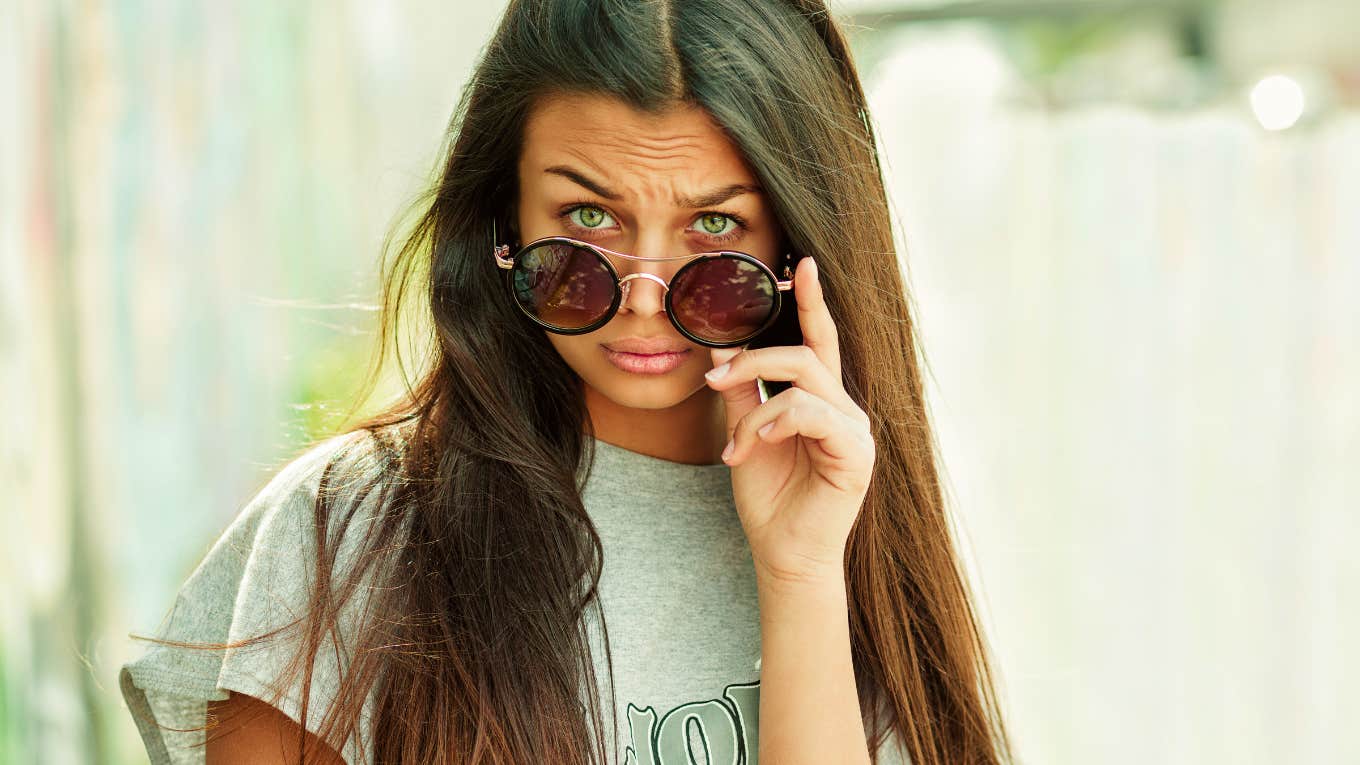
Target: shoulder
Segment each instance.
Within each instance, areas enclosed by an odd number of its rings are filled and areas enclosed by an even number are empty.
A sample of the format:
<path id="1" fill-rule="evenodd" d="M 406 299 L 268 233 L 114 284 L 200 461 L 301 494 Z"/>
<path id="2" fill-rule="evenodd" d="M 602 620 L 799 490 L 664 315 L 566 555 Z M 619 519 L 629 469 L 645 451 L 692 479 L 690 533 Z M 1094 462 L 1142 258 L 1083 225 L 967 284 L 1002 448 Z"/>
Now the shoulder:
<path id="1" fill-rule="evenodd" d="M 232 633 L 264 625 L 250 623 L 254 617 L 283 615 L 266 613 L 276 607 L 295 612 L 320 543 L 330 543 L 336 534 L 349 534 L 354 515 L 361 510 L 377 513 L 374 502 L 382 492 L 372 490 L 382 483 L 387 464 L 374 434 L 358 430 L 317 441 L 283 464 L 245 504 L 213 544 L 180 590 L 195 593 L 197 607 L 230 608 L 238 615 Z M 177 612 L 186 605 L 181 598 L 175 605 Z"/>
<path id="2" fill-rule="evenodd" d="M 251 613 L 264 617 L 266 606 L 280 605 L 293 617 L 302 616 L 298 608 L 305 598 L 303 588 L 315 578 L 315 565 L 325 561 L 330 569 L 344 562 L 336 556 L 352 550 L 366 521 L 382 512 L 392 464 L 389 448 L 372 432 L 361 430 L 335 436 L 315 443 L 284 465 L 250 500 L 224 532 L 194 575 L 236 577 L 230 589 L 239 616 Z M 242 599 L 258 604 L 259 609 L 242 609 Z M 233 625 L 245 629 L 267 626 L 246 624 Z M 327 550 L 324 561 L 317 558 L 320 549 Z"/>
<path id="3" fill-rule="evenodd" d="M 338 578 L 343 578 L 365 520 L 381 514 L 396 451 L 390 438 L 362 429 L 315 441 L 277 468 L 264 485 L 251 496 L 182 585 L 144 654 L 121 667 L 120 687 L 155 763 L 157 751 L 184 752 L 203 742 L 202 731 L 208 702 L 225 701 L 231 691 L 273 701 L 286 716 L 301 720 L 303 690 L 279 682 L 299 648 L 296 631 L 307 616 L 322 562 Z M 313 729 L 338 683 L 345 667 L 321 652 L 314 667 L 306 728 Z M 337 634 L 352 624 L 358 601 L 333 612 Z M 257 643 L 254 638 L 277 634 Z"/>
<path id="4" fill-rule="evenodd" d="M 168 632 L 175 633 L 182 623 L 196 632 L 218 634 L 224 626 L 222 609 L 250 616 L 251 609 L 243 609 L 242 599 L 258 595 L 270 599 L 259 588 L 267 584 L 273 594 L 286 595 L 295 588 L 318 538 L 318 499 L 324 499 L 331 531 L 342 530 L 338 520 L 350 516 L 365 499 L 372 510 L 372 492 L 365 488 L 381 483 L 387 462 L 376 435 L 362 429 L 316 441 L 276 469 L 267 482 L 246 501 L 181 587 L 168 618 Z M 205 618 L 213 624 L 211 630 L 201 624 Z"/>
<path id="5" fill-rule="evenodd" d="M 311 444 L 281 466 L 258 492 L 246 504 L 234 523 L 252 522 L 259 516 L 275 515 L 305 502 L 314 503 L 324 491 L 327 499 L 352 499 L 383 478 L 385 473 L 393 468 L 393 448 L 390 435 L 381 435 L 361 429 L 326 438 Z"/>

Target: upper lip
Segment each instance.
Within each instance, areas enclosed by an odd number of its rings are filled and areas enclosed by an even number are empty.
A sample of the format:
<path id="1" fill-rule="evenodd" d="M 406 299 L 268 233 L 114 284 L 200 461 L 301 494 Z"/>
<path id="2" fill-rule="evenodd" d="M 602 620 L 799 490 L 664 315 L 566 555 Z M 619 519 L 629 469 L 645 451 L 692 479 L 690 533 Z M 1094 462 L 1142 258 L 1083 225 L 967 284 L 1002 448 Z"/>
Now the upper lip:
<path id="1" fill-rule="evenodd" d="M 612 351 L 645 355 L 652 355 L 664 353 L 679 353 L 689 349 L 678 345 L 673 340 L 662 337 L 645 338 L 641 337 L 628 337 L 605 343 L 605 347 Z"/>

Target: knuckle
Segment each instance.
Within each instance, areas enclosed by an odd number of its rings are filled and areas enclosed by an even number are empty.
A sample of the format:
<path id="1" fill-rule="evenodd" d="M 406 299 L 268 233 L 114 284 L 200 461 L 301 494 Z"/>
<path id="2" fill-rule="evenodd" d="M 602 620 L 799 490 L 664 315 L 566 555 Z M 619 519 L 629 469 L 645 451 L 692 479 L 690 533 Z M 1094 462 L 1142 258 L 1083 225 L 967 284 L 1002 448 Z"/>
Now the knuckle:
<path id="1" fill-rule="evenodd" d="M 871 434 L 864 437 L 864 445 L 866 453 L 866 464 L 872 465 L 876 462 L 877 456 L 877 450 L 875 441 Z"/>
<path id="2" fill-rule="evenodd" d="M 733 429 L 734 434 L 734 438 L 744 436 L 750 433 L 752 429 L 754 410 L 739 418 Z"/>
<path id="3" fill-rule="evenodd" d="M 782 405 L 793 401 L 801 393 L 801 389 L 795 384 L 780 393 L 769 399 L 770 402 L 774 402 L 778 405 Z"/>

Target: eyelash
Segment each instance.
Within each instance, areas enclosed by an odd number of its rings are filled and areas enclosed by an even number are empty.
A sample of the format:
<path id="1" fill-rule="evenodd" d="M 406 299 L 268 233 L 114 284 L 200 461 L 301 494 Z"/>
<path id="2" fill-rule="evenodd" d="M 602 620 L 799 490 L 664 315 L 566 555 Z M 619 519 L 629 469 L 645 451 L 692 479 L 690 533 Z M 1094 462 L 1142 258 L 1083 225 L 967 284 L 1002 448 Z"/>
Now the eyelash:
<path id="1" fill-rule="evenodd" d="M 714 210 L 700 212 L 696 219 L 709 215 L 720 215 L 730 219 L 736 224 L 734 228 L 726 234 L 716 235 L 701 231 L 697 232 L 713 241 L 722 243 L 737 239 L 749 230 L 746 220 L 742 217 L 732 213 Z M 571 213 L 582 208 L 592 208 L 601 210 L 613 217 L 612 213 L 594 202 L 587 200 L 578 200 L 567 204 L 560 209 L 558 215 L 569 227 L 579 232 L 587 234 L 593 233 L 599 230 L 577 225 L 570 218 Z"/>

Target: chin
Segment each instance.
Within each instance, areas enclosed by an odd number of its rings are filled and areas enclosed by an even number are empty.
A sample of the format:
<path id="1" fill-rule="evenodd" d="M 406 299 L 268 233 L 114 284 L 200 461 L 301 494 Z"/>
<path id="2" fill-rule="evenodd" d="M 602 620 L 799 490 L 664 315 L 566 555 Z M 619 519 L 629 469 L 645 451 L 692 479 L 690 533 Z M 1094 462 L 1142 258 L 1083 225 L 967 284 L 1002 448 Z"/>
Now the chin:
<path id="1" fill-rule="evenodd" d="M 690 369 L 688 364 L 664 375 L 654 376 L 636 375 L 623 372 L 608 363 L 588 369 L 577 369 L 583 381 L 603 397 L 620 406 L 628 408 L 661 410 L 675 406 L 687 400 L 697 392 L 708 388 L 701 371 Z"/>

